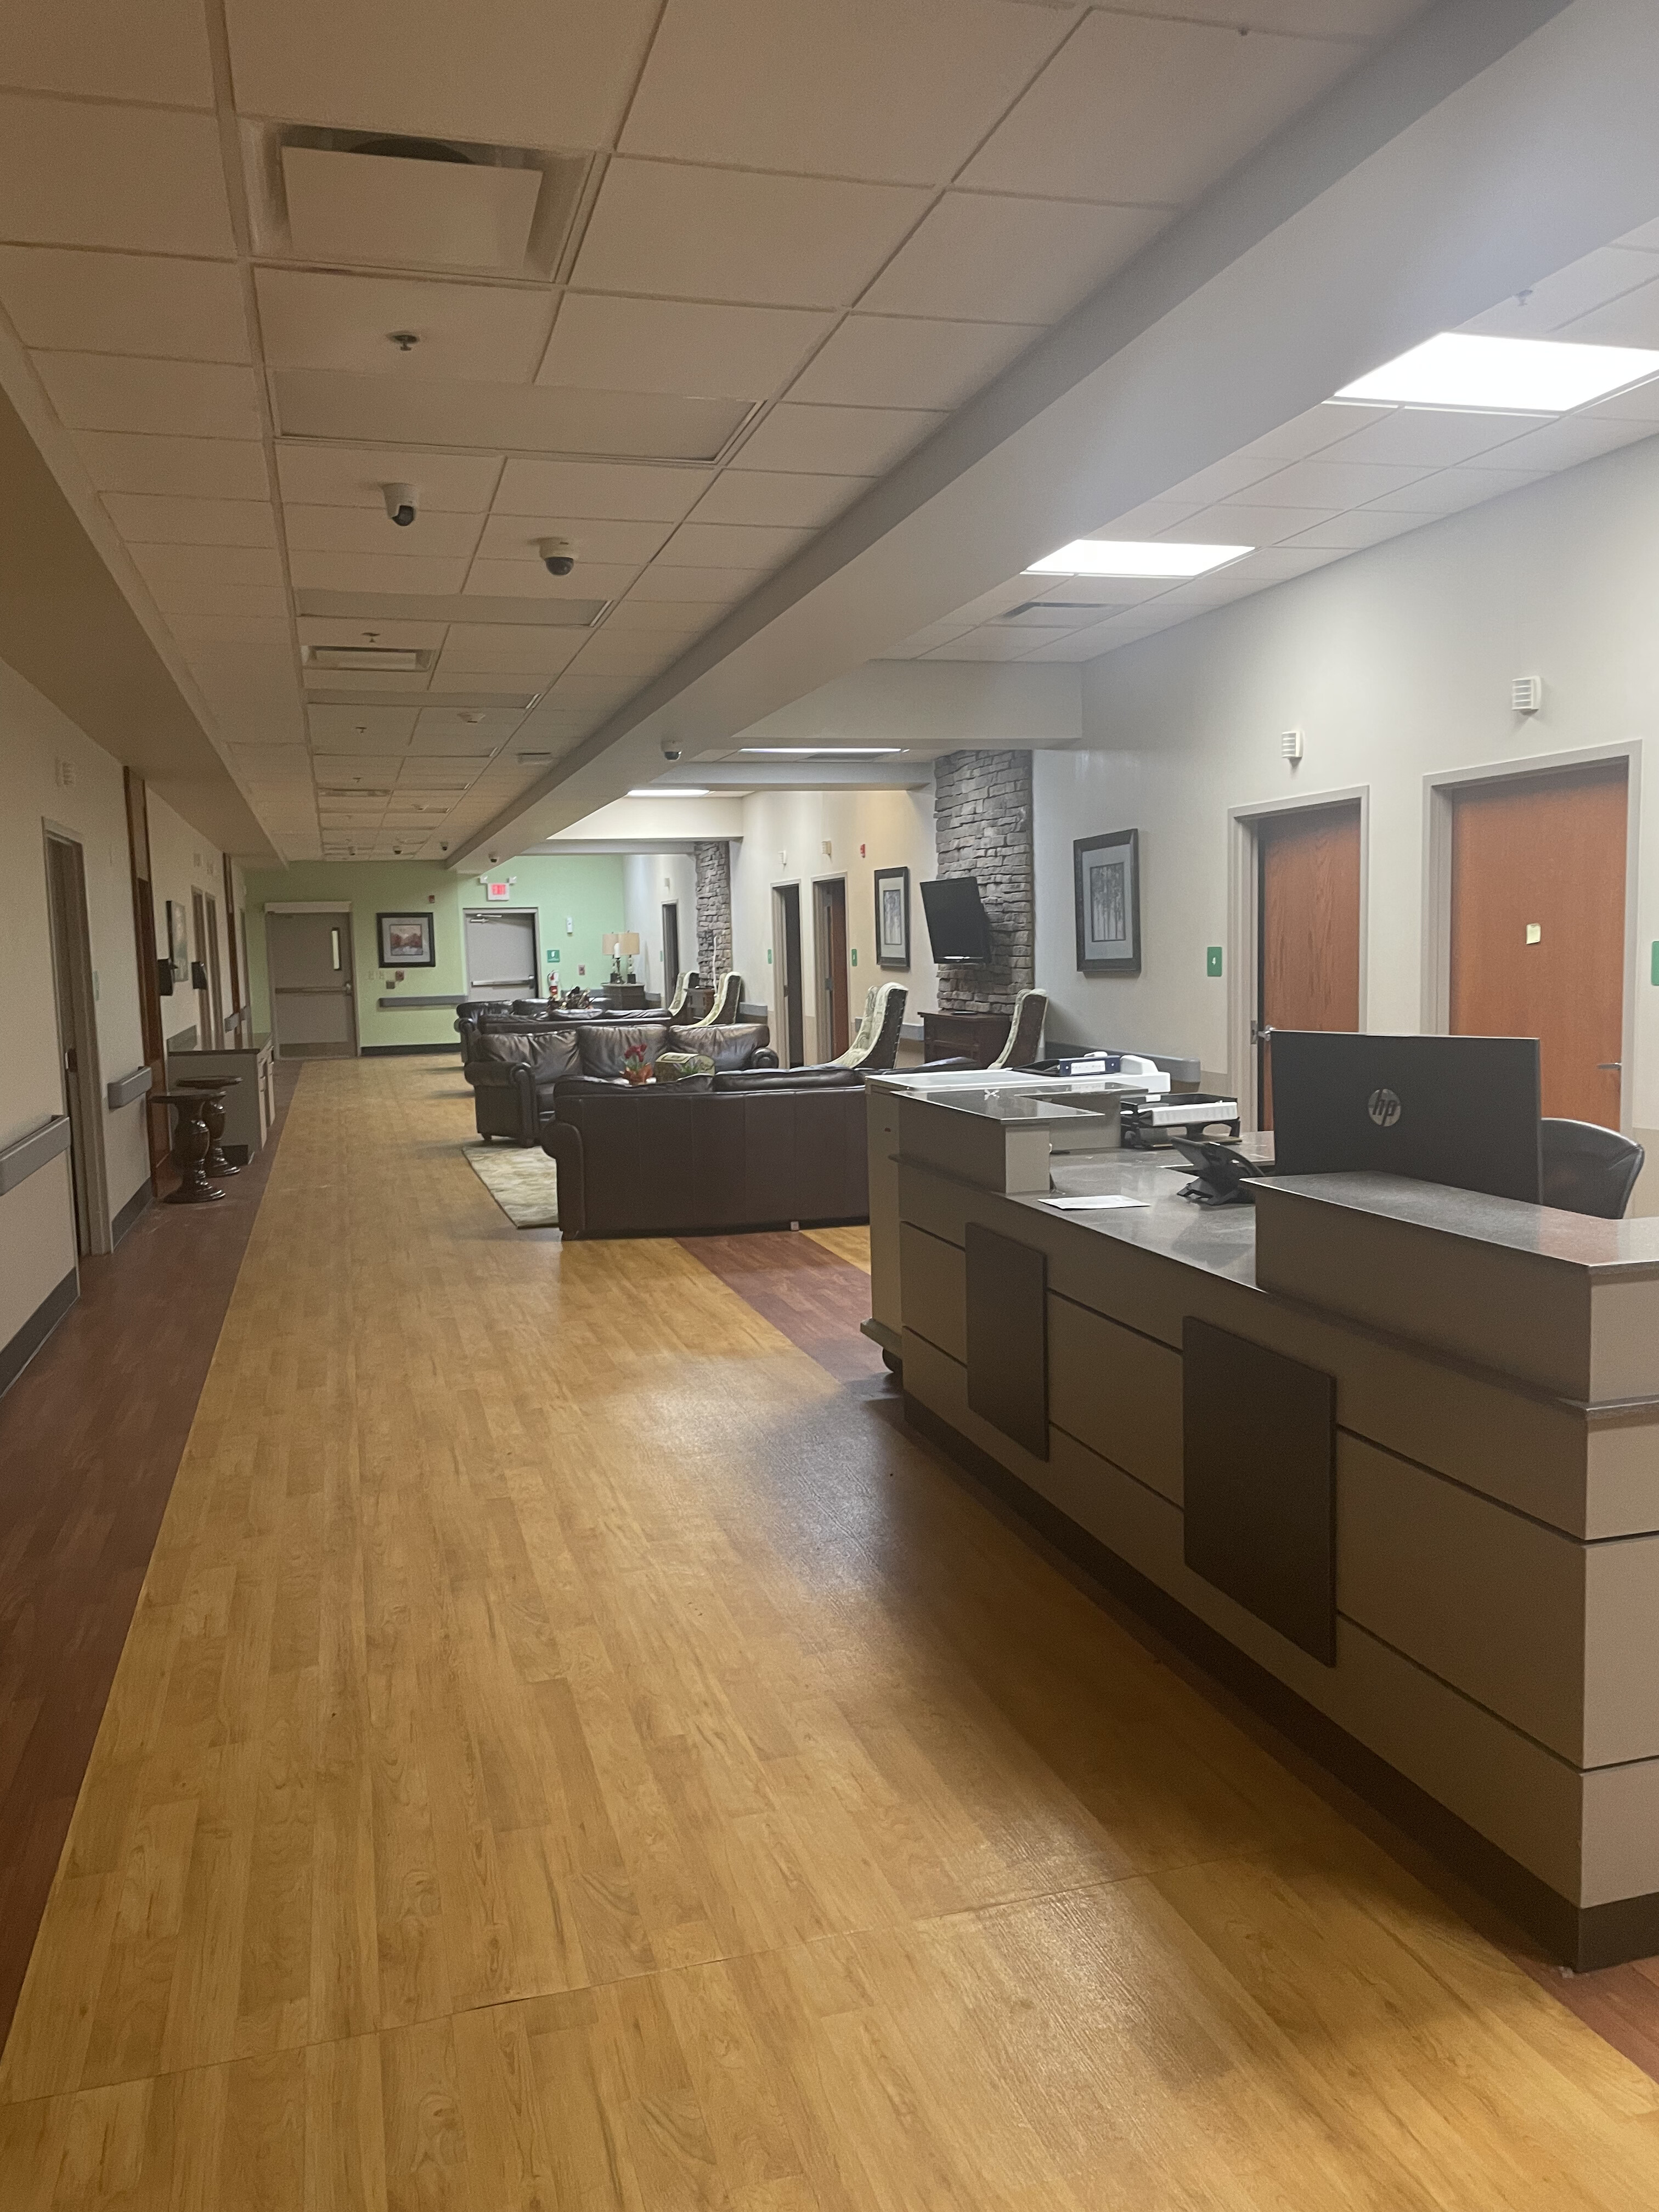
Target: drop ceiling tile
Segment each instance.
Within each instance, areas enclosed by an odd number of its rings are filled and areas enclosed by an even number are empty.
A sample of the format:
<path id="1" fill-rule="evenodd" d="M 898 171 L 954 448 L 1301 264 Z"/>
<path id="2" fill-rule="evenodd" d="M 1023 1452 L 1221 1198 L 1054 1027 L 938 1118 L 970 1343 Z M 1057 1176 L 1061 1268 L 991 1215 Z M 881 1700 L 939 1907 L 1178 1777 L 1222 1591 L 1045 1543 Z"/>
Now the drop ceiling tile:
<path id="1" fill-rule="evenodd" d="M 1644 421 L 1659 423 L 1659 378 L 1617 394 L 1585 411 L 1589 419 Z"/>
<path id="2" fill-rule="evenodd" d="M 422 509 L 475 514 L 486 514 L 503 472 L 501 458 L 378 447 L 341 447 L 282 441 L 277 446 L 277 472 L 284 501 L 305 504 L 370 507 L 384 513 L 384 485 L 389 482 L 416 484 Z"/>
<path id="3" fill-rule="evenodd" d="M 1312 456 L 1350 438 L 1370 423 L 1387 422 L 1396 410 L 1325 401 L 1241 447 L 1240 453 L 1281 465 Z"/>
<path id="4" fill-rule="evenodd" d="M 603 392 L 488 382 L 481 380 L 400 379 L 329 370 L 289 369 L 276 371 L 272 381 L 277 421 L 283 436 L 393 444 L 425 450 L 461 447 L 548 455 L 594 455 L 667 462 L 711 460 L 724 449 L 750 413 L 749 403 L 737 399 L 675 398 L 654 394 Z"/>
<path id="5" fill-rule="evenodd" d="M 0 296 L 24 343 L 33 348 L 230 362 L 251 360 L 240 281 L 234 264 L 43 246 L 0 246 Z"/>
<path id="6" fill-rule="evenodd" d="M 311 617 L 301 615 L 295 624 L 301 646 L 355 645 L 367 643 L 434 649 L 442 645 L 447 625 L 444 622 L 360 619 L 337 617 Z"/>
<path id="7" fill-rule="evenodd" d="M 567 518 L 677 522 L 684 518 L 714 479 L 708 470 L 621 463 L 541 460 L 516 457 L 507 461 L 494 503 L 495 514 L 538 518 L 555 514 Z"/>
<path id="8" fill-rule="evenodd" d="M 641 599 L 636 591 L 613 607 L 605 619 L 605 630 L 629 632 L 648 630 L 667 636 L 688 638 L 702 633 L 717 618 L 717 609 L 706 600 L 682 602 Z"/>
<path id="9" fill-rule="evenodd" d="M 586 675 L 629 676 L 641 683 L 678 659 L 684 647 L 654 632 L 635 631 L 595 635 L 586 642 L 574 665 L 574 672 Z"/>
<path id="10" fill-rule="evenodd" d="M 87 246 L 230 259 L 235 251 L 225 191 L 217 127 L 214 117 L 107 104 L 83 104 L 17 94 L 0 94 L 0 234 L 15 242 Z"/>
<path id="11" fill-rule="evenodd" d="M 921 656 L 927 659 L 996 661 L 1021 659 L 1040 642 L 1040 634 L 1023 629 L 987 626 L 969 630 Z"/>
<path id="12" fill-rule="evenodd" d="M 934 207 L 858 302 L 863 310 L 915 317 L 1035 325 L 1057 321 L 1125 264 L 1170 218 L 1156 210 L 1094 206 L 1061 201 L 949 192 Z"/>
<path id="13" fill-rule="evenodd" d="M 152 595 L 162 613 L 181 612 L 240 617 L 259 617 L 287 621 L 287 594 L 281 589 L 270 586 L 201 583 L 188 585 L 169 584 L 161 588 L 152 587 Z"/>
<path id="14" fill-rule="evenodd" d="M 1322 507 L 1266 506 L 1242 501 L 1224 502 L 1200 511 L 1180 525 L 1159 535 L 1179 543 L 1243 544 L 1261 548 L 1277 544 L 1285 538 L 1328 520 L 1340 510 L 1330 502 Z"/>
<path id="15" fill-rule="evenodd" d="M 830 308 L 848 303 L 860 291 L 924 210 L 926 195 L 896 186 L 618 160 L 610 165 L 576 265 L 574 279 L 585 288 L 766 305 Z"/>
<path id="16" fill-rule="evenodd" d="M 453 623 L 438 665 L 444 672 L 508 672 L 550 676 L 567 666 L 586 641 L 588 633 L 581 630 Z"/>
<path id="17" fill-rule="evenodd" d="M 1538 281 L 1525 295 L 1506 300 L 1461 327 L 1480 334 L 1536 338 L 1560 336 L 1577 339 L 1587 336 L 1581 320 L 1650 279 L 1655 272 L 1651 256 L 1614 244 L 1593 252 Z"/>
<path id="18" fill-rule="evenodd" d="M 952 410 L 961 404 L 1042 335 L 1045 325 L 950 321 L 854 314 L 842 323 L 789 390 L 793 400 L 854 405 Z"/>
<path id="19" fill-rule="evenodd" d="M 1569 468 L 1614 449 L 1654 434 L 1654 423 L 1583 413 L 1562 418 L 1530 432 L 1504 447 L 1494 457 L 1505 469 L 1551 471 Z"/>
<path id="20" fill-rule="evenodd" d="M 1092 11 L 964 170 L 963 182 L 981 188 L 1119 203 L 1183 205 L 1194 201 L 1361 58 L 1359 49 L 1339 42 L 1287 38 L 1254 28 L 1247 38 L 1220 26 Z"/>
<path id="21" fill-rule="evenodd" d="M 728 605 L 746 596 L 765 580 L 765 572 L 708 568 L 673 567 L 659 559 L 644 572 L 629 593 L 628 605 L 653 601 L 688 603 L 701 602 L 714 607 Z"/>
<path id="22" fill-rule="evenodd" d="M 225 734 L 243 742 L 302 744 L 305 734 L 303 708 L 289 644 L 255 644 L 240 641 L 195 643 L 187 656 L 191 672 Z"/>
<path id="23" fill-rule="evenodd" d="M 928 0 L 670 0 L 621 139 L 625 151 L 694 161 L 716 160 L 745 167 L 935 184 L 950 177 L 1065 34 L 1067 21 L 1042 9 L 1011 9 L 998 0 L 954 0 L 947 26 Z"/>
<path id="24" fill-rule="evenodd" d="M 1344 465 L 1351 462 L 1401 464 L 1424 470 L 1454 466 L 1483 454 L 1492 453 L 1547 419 L 1402 408 L 1383 415 L 1322 455 L 1323 460 Z"/>
<path id="25" fill-rule="evenodd" d="M 459 796 L 477 779 L 488 755 L 464 755 L 410 754 L 405 760 L 398 773 L 398 788 L 432 791 L 452 790 Z"/>
<path id="26" fill-rule="evenodd" d="M 811 532 L 758 526 L 713 524 L 694 520 L 678 527 L 665 550 L 665 559 L 672 566 L 695 566 L 762 570 L 775 568 L 810 540 Z"/>
<path id="27" fill-rule="evenodd" d="M 1247 450 L 1225 456 L 1170 489 L 1169 499 L 1197 508 L 1229 497 L 1279 470 L 1284 464 L 1266 459 Z"/>
<path id="28" fill-rule="evenodd" d="M 470 565 L 463 595 L 540 599 L 580 599 L 592 600 L 621 597 L 638 575 L 641 564 L 579 561 L 576 569 L 568 577 L 550 576 L 538 559 L 489 559 L 478 557 Z"/>
<path id="29" fill-rule="evenodd" d="M 1158 536 L 1198 512 L 1206 501 L 1171 497 L 1152 500 L 1117 518 L 1097 534 L 1127 542 Z"/>
<path id="30" fill-rule="evenodd" d="M 1366 507 L 1338 515 L 1329 521 L 1284 542 L 1290 547 L 1313 547 L 1351 550 L 1363 549 L 1420 527 L 1440 518 L 1433 513 Z"/>
<path id="31" fill-rule="evenodd" d="M 313 744 L 317 749 L 328 750 L 391 752 L 406 747 L 413 736 L 419 709 L 413 706 L 404 708 L 373 707 L 353 708 L 311 704 L 305 709 Z"/>
<path id="32" fill-rule="evenodd" d="M 625 565 L 636 568 L 652 558 L 668 539 L 672 526 L 670 523 L 589 519 L 574 522 L 556 511 L 536 517 L 496 513 L 488 520 L 477 549 L 482 556 L 540 563 L 536 544 L 542 537 L 565 537 L 575 550 L 577 561 L 575 580 L 581 579 L 592 562 Z"/>
<path id="33" fill-rule="evenodd" d="M 252 643 L 288 645 L 291 631 L 287 617 L 188 614 L 174 611 L 167 615 L 167 629 L 183 649 L 197 642 L 238 641 Z"/>
<path id="34" fill-rule="evenodd" d="M 416 726 L 416 745 L 459 757 L 493 750 L 510 737 L 523 717 L 517 712 L 483 710 L 435 705 L 421 708 Z"/>
<path id="35" fill-rule="evenodd" d="M 331 696 L 356 693 L 373 694 L 379 699 L 388 694 L 424 694 L 430 682 L 428 672 L 362 672 L 307 666 L 303 672 L 307 691 L 321 690 Z"/>
<path id="36" fill-rule="evenodd" d="M 254 272 L 266 358 L 271 367 L 328 369 L 414 379 L 447 379 L 526 383 L 533 377 L 547 343 L 555 301 L 550 289 L 263 267 Z M 404 353 L 391 343 L 392 331 L 414 333 L 419 343 Z"/>
<path id="37" fill-rule="evenodd" d="M 295 549 L 289 555 L 290 573 L 295 586 L 345 592 L 451 594 L 462 591 L 468 563 L 461 558 L 404 556 Z"/>
<path id="38" fill-rule="evenodd" d="M 1137 12 L 1150 15 L 1169 15 L 1220 22 L 1243 28 L 1340 38 L 1354 41 L 1389 37 L 1428 8 L 1431 0 L 1137 0 Z"/>
<path id="39" fill-rule="evenodd" d="M 757 401 L 771 396 L 833 325 L 831 314 L 808 310 L 630 298 L 571 291 L 565 294 L 538 382 L 602 390 L 729 396 Z"/>
<path id="40" fill-rule="evenodd" d="M 1063 578 L 1047 584 L 1047 588 L 1031 592 L 1030 586 L 1043 586 L 1047 580 L 1029 575 L 1018 580 L 1027 589 L 1028 594 L 1048 600 L 1063 600 L 1084 604 L 1100 609 L 1135 605 L 1164 593 L 1170 587 L 1167 580 L 1142 580 L 1097 577 Z M 1171 536 L 1181 537 L 1185 532 L 1175 532 Z"/>
<path id="41" fill-rule="evenodd" d="M 611 141 L 657 13 L 653 0 L 608 0 L 603 7 L 548 5 L 546 0 L 477 0 L 464 9 L 430 3 L 411 9 L 405 0 L 357 0 L 344 11 L 331 0 L 288 0 L 274 9 L 266 0 L 231 0 L 227 10 L 237 106 L 245 113 L 292 118 L 349 128 L 534 147 L 602 147 Z"/>
<path id="42" fill-rule="evenodd" d="M 110 100 L 210 109 L 214 104 L 212 70 L 202 9 L 191 0 L 147 0 L 145 6 L 108 5 L 107 0 L 21 0 L 6 10 L 4 46 L 0 52 L 0 76 L 8 86 Z"/>
<path id="43" fill-rule="evenodd" d="M 240 366 L 42 351 L 31 356 L 60 418 L 71 428 L 159 435 L 258 440 L 263 432 L 254 372 Z"/>
<path id="44" fill-rule="evenodd" d="M 317 506 L 289 501 L 284 504 L 284 529 L 289 548 L 295 550 L 367 553 L 397 558 L 470 558 L 477 544 L 483 522 L 483 515 L 425 507 L 405 529 L 392 523 L 382 509 L 363 507 Z"/>
<path id="45" fill-rule="evenodd" d="M 775 407 L 741 447 L 732 465 L 739 471 L 750 469 L 871 477 L 879 476 L 948 418 L 941 411 L 799 405 L 787 402 Z"/>
<path id="46" fill-rule="evenodd" d="M 1378 511 L 1397 509 L 1415 513 L 1449 514 L 1534 483 L 1549 471 L 1540 466 L 1530 470 L 1468 466 L 1444 471 L 1421 479 L 1398 494 L 1386 495 L 1374 503 Z"/>
<path id="47" fill-rule="evenodd" d="M 129 545 L 129 552 L 154 592 L 202 583 L 270 586 L 280 591 L 283 580 L 282 558 L 275 548 L 177 543 Z"/>
<path id="48" fill-rule="evenodd" d="M 1249 504 L 1263 507 L 1322 507 L 1335 510 L 1358 506 L 1390 493 L 1401 491 L 1431 471 L 1425 465 L 1371 464 L 1322 457 L 1295 463 L 1249 485 Z"/>
<path id="49" fill-rule="evenodd" d="M 585 677 L 574 670 L 561 676 L 548 693 L 550 702 L 556 704 L 579 703 L 596 706 L 622 702 L 639 687 L 629 679 L 608 675 Z"/>
<path id="50" fill-rule="evenodd" d="M 882 658 L 893 659 L 921 658 L 935 648 L 966 634 L 974 626 L 947 618 L 930 624 L 884 650 Z"/>
<path id="51" fill-rule="evenodd" d="M 1097 624 L 1038 646 L 1023 658 L 1026 662 L 1071 664 L 1091 660 L 1109 648 L 1103 626 Z"/>
<path id="52" fill-rule="evenodd" d="M 697 522 L 740 523 L 811 529 L 820 528 L 850 505 L 871 486 L 872 478 L 752 470 L 723 471 L 692 512 Z"/>
<path id="53" fill-rule="evenodd" d="M 1557 335 L 1576 342 L 1624 345 L 1651 349 L 1659 347 L 1659 280 L 1639 284 L 1620 298 L 1565 325 Z M 1650 270 L 1654 265 L 1653 255 L 1628 257 Z"/>
<path id="54" fill-rule="evenodd" d="M 105 495 L 103 502 L 121 536 L 132 544 L 275 548 L 277 544 L 274 514 L 270 503 L 262 501 L 175 498 L 114 493 Z"/>

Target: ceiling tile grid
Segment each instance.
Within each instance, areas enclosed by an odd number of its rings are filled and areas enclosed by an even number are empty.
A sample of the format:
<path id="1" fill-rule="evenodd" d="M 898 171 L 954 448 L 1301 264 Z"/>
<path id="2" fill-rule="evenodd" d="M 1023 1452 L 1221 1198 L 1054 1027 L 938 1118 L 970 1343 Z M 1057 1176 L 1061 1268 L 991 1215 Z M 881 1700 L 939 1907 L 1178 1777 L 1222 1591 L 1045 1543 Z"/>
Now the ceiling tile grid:
<path id="1" fill-rule="evenodd" d="M 973 0 L 472 0 L 228 1 L 228 109 L 196 0 L 18 0 L 0 61 L 0 309 L 11 322 L 281 850 L 436 852 L 472 833 L 547 771 L 519 751 L 560 752 L 595 726 L 857 500 L 1230 167 L 1417 11 L 1423 0 L 1221 0 L 1052 8 Z M 1371 488 L 1348 538 L 1413 526 L 1385 501 L 1423 491 L 1423 514 L 1449 510 L 1480 446 L 1376 440 L 1310 477 L 1294 471 L 1380 416 L 1358 410 L 1328 437 L 1251 454 L 1146 511 L 1146 531 L 1273 510 L 1261 537 L 1310 562 Z M 1617 289 L 1561 291 L 1552 311 L 1649 317 L 1659 256 L 1636 245 L 1608 265 Z M 1086 605 L 1076 632 L 1044 622 L 1011 633 L 1020 650 L 1046 653 L 1134 616 L 1133 587 Z M 973 641 L 1027 590 L 924 633 L 916 651 L 1002 658 L 1006 631 Z M 1609 416 L 1490 469 L 1538 473 L 1557 450 L 1646 432 L 1645 416 Z M 574 574 L 550 575 L 541 540 L 568 540 Z M 407 528 L 387 513 L 392 485 L 413 488 Z"/>

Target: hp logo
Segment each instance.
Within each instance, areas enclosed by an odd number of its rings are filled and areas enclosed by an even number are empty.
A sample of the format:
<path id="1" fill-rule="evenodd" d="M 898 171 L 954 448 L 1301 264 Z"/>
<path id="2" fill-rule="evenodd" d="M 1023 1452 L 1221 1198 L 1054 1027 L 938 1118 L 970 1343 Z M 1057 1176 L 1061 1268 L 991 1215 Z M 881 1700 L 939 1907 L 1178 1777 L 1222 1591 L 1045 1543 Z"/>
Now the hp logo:
<path id="1" fill-rule="evenodd" d="M 1380 1128 L 1389 1128 L 1399 1122 L 1402 1111 L 1401 1103 L 1395 1091 L 1386 1087 L 1379 1087 L 1370 1094 L 1367 1103 L 1367 1111 L 1373 1123 Z"/>

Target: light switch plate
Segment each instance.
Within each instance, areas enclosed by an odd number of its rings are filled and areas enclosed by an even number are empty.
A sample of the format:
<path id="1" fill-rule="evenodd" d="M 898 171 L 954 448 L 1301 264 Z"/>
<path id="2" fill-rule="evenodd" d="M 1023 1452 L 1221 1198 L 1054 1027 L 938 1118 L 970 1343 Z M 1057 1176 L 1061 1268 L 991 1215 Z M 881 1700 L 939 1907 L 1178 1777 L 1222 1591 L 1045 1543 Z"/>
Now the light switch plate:
<path id="1" fill-rule="evenodd" d="M 1211 945 L 1206 948 L 1206 976 L 1213 978 L 1223 975 L 1223 948 L 1219 945 Z"/>

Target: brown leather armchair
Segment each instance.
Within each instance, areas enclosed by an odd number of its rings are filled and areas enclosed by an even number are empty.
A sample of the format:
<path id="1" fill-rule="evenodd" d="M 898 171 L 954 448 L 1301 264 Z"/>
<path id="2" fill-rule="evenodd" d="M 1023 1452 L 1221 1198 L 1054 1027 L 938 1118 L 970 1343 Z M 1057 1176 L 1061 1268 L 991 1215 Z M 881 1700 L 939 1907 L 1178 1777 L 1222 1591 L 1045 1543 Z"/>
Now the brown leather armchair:
<path id="1" fill-rule="evenodd" d="M 580 1058 L 573 1034 L 545 1024 L 500 1024 L 483 1027 L 472 1039 L 472 1056 L 464 1063 L 464 1076 L 474 1093 L 477 1135 L 487 1140 L 501 1136 L 522 1146 L 536 1144 L 542 1122 L 552 1114 L 556 1085 L 580 1071 Z"/>

